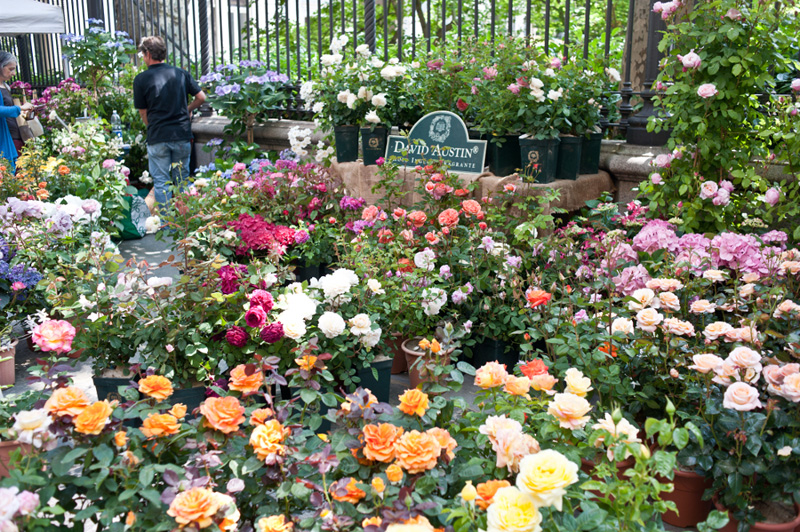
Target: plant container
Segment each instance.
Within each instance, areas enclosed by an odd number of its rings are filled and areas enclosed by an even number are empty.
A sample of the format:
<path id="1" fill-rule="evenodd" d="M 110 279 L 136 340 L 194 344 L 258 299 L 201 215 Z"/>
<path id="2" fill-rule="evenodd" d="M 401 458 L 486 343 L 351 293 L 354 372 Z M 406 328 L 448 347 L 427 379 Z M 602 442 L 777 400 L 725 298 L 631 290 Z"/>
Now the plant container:
<path id="1" fill-rule="evenodd" d="M 15 339 L 8 349 L 0 352 L 0 385 L 5 386 L 13 386 L 15 383 L 15 354 L 18 341 Z"/>
<path id="2" fill-rule="evenodd" d="M 504 142 L 501 144 L 489 140 L 489 150 L 492 154 L 489 169 L 495 176 L 504 177 L 513 173 L 521 167 L 519 141 L 519 135 L 503 135 Z"/>
<path id="3" fill-rule="evenodd" d="M 582 137 L 568 136 L 562 136 L 558 153 L 558 161 L 556 179 L 563 180 L 575 180 L 579 177 L 581 159 Z"/>
<path id="4" fill-rule="evenodd" d="M 31 452 L 31 445 L 15 441 L 0 441 L 0 479 L 8 477 L 10 471 L 11 453 L 18 449 L 21 450 L 22 455 L 26 455 Z"/>
<path id="5" fill-rule="evenodd" d="M 349 162 L 356 161 L 358 157 L 358 142 L 359 130 L 358 126 L 352 125 L 334 126 L 335 141 L 337 160 L 339 162 Z"/>
<path id="6" fill-rule="evenodd" d="M 406 356 L 406 360 L 408 368 L 410 384 L 410 388 L 416 388 L 424 382 L 429 382 L 427 371 L 417 365 L 417 362 L 427 354 L 427 351 L 421 350 L 418 346 L 421 337 L 416 337 L 407 340 L 402 343 L 402 348 Z M 455 349 L 451 347 L 448 351 L 441 354 L 438 356 L 447 356 Z"/>
<path id="7" fill-rule="evenodd" d="M 393 363 L 391 369 L 391 374 L 401 374 L 407 372 L 408 370 L 405 354 L 402 348 L 402 344 L 406 339 L 399 333 L 392 333 L 386 344 L 386 355 L 393 359 Z"/>
<path id="8" fill-rule="evenodd" d="M 364 165 L 368 166 L 375 165 L 378 159 L 384 157 L 386 150 L 386 146 L 388 131 L 385 127 L 375 127 L 374 129 L 366 128 L 361 128 L 362 148 L 363 159 Z"/>
<path id="9" fill-rule="evenodd" d="M 660 495 L 663 500 L 674 502 L 678 510 L 677 514 L 671 511 L 664 513 L 661 518 L 665 523 L 675 526 L 684 528 L 696 526 L 700 522 L 705 521 L 712 508 L 712 502 L 708 500 L 702 500 L 703 492 L 712 485 L 711 480 L 692 471 L 683 471 L 675 469 L 673 481 L 674 490 L 669 493 L 664 492 Z M 659 482 L 670 482 L 666 479 L 659 479 Z"/>
<path id="10" fill-rule="evenodd" d="M 486 338 L 471 348 L 472 356 L 464 359 L 476 368 L 480 368 L 487 363 L 496 361 L 505 365 L 510 372 L 519 361 L 519 353 L 514 349 L 507 351 L 508 345 L 505 341 L 490 338 Z"/>
<path id="11" fill-rule="evenodd" d="M 359 387 L 366 388 L 370 390 L 380 402 L 388 403 L 390 399 L 390 388 L 393 360 L 388 357 L 380 357 L 380 359 L 376 358 L 369 367 L 362 368 L 358 370 L 357 374 L 360 380 Z M 377 372 L 378 378 L 376 379 L 372 370 L 374 368 Z"/>
<path id="12" fill-rule="evenodd" d="M 599 171 L 599 162 L 600 158 L 603 134 L 601 133 L 592 133 L 587 136 L 582 136 L 582 140 L 580 164 L 579 174 L 597 174 Z"/>
<path id="13" fill-rule="evenodd" d="M 545 184 L 553 182 L 556 178 L 556 174 L 560 149 L 561 138 L 555 138 L 539 139 L 533 138 L 520 138 L 520 155 L 523 162 L 523 174 L 525 181 Z"/>
<path id="14" fill-rule="evenodd" d="M 775 523 L 757 522 L 750 527 L 749 532 L 796 532 L 800 527 L 800 505 L 794 503 L 796 515 L 794 519 L 788 522 L 782 523 Z M 718 532 L 737 532 L 739 522 L 728 513 L 729 519 L 728 524 L 721 528 Z M 713 503 L 717 510 L 723 512 L 727 511 L 722 504 L 718 501 L 716 497 L 712 497 Z"/>

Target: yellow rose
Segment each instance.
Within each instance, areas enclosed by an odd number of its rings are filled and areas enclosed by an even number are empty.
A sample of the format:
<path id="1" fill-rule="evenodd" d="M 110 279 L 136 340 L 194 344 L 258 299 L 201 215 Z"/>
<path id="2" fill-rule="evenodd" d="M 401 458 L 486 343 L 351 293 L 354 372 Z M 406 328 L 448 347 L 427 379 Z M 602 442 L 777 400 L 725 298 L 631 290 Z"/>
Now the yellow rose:
<path id="1" fill-rule="evenodd" d="M 561 427 L 572 430 L 584 427 L 590 418 L 586 415 L 592 408 L 589 402 L 584 398 L 568 393 L 559 393 L 554 396 L 554 400 L 548 406 L 548 413 L 552 415 L 558 419 Z"/>
<path id="2" fill-rule="evenodd" d="M 585 397 L 589 391 L 593 389 L 589 378 L 585 377 L 581 371 L 575 368 L 571 368 L 566 371 L 565 378 L 566 392 L 571 393 L 580 397 Z"/>
<path id="3" fill-rule="evenodd" d="M 523 492 L 513 486 L 499 489 L 493 497 L 493 501 L 487 511 L 487 532 L 539 532 L 541 528 L 542 515 L 538 511 L 535 500 L 530 494 Z"/>
<path id="4" fill-rule="evenodd" d="M 562 497 L 566 492 L 565 488 L 578 481 L 578 465 L 569 460 L 562 454 L 554 450 L 543 450 L 538 453 L 527 456 L 520 463 L 520 469 L 516 482 L 518 488 L 533 498 L 538 508 L 553 506 L 560 512 L 562 508 Z"/>

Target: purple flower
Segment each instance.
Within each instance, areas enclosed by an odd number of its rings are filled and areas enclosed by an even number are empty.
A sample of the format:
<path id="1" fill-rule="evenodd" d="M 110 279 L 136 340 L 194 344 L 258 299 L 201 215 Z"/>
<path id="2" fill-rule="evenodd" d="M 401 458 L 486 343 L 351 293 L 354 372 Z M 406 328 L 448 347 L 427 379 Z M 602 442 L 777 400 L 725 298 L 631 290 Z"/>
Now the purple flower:
<path id="1" fill-rule="evenodd" d="M 294 239 L 296 244 L 302 244 L 308 241 L 309 237 L 309 235 L 307 231 L 301 229 L 301 230 L 296 231 L 294 235 Z"/>
<path id="2" fill-rule="evenodd" d="M 482 239 L 482 243 L 478 247 L 479 249 L 483 249 L 488 253 L 492 252 L 495 246 L 493 239 L 489 236 L 484 236 Z"/>
<path id="3" fill-rule="evenodd" d="M 666 221 L 658 219 L 654 219 L 644 226 L 636 236 L 632 239 L 632 246 L 634 250 L 650 253 L 660 249 L 672 249 L 677 243 L 678 238 L 674 231 L 674 227 Z"/>
<path id="4" fill-rule="evenodd" d="M 519 256 L 509 255 L 506 260 L 506 262 L 511 268 L 518 269 L 521 267 L 522 262 L 522 258 Z"/>
<path id="5" fill-rule="evenodd" d="M 439 274 L 443 279 L 448 279 L 452 277 L 451 271 L 449 266 L 448 265 L 444 265 L 440 267 Z"/>
<path id="6" fill-rule="evenodd" d="M 97 200 L 91 199 L 87 199 L 82 202 L 81 207 L 83 211 L 87 214 L 92 214 L 96 212 L 101 208 L 101 204 Z"/>
<path id="7" fill-rule="evenodd" d="M 761 235 L 761 239 L 764 244 L 771 243 L 776 243 L 784 250 L 788 241 L 788 235 L 783 231 L 777 230 L 773 230 Z"/>
<path id="8" fill-rule="evenodd" d="M 232 326 L 226 333 L 226 339 L 229 344 L 236 347 L 243 347 L 246 345 L 249 338 L 249 335 L 245 329 L 241 327 L 237 326 Z"/>
<path id="9" fill-rule="evenodd" d="M 251 304 L 251 308 L 246 312 L 245 317 L 245 321 L 247 325 L 253 328 L 260 328 L 266 323 L 267 317 L 267 313 L 262 307 L 258 306 L 252 306 Z"/>
<path id="10" fill-rule="evenodd" d="M 451 294 L 451 299 L 453 303 L 459 305 L 465 302 L 467 298 L 467 294 L 463 290 L 463 288 L 459 288 Z"/>
<path id="11" fill-rule="evenodd" d="M 70 231 L 74 225 L 69 214 L 62 210 L 56 210 L 53 214 L 47 221 L 48 228 L 48 232 L 63 235 Z"/>
<path id="12" fill-rule="evenodd" d="M 585 309 L 582 309 L 574 315 L 574 319 L 576 323 L 581 323 L 588 320 L 590 318 L 589 317 Z"/>
<path id="13" fill-rule="evenodd" d="M 230 265 L 225 265 L 217 271 L 217 273 L 221 279 L 221 292 L 224 294 L 230 294 L 235 292 L 238 290 L 240 277 L 247 274 L 247 267 L 243 265 L 235 265 L 235 267 Z"/>
<path id="14" fill-rule="evenodd" d="M 363 198 L 356 198 L 348 196 L 343 196 L 340 202 L 340 208 L 343 210 L 351 210 L 356 211 L 362 209 L 366 204 L 366 200 Z"/>
<path id="15" fill-rule="evenodd" d="M 275 323 L 268 324 L 263 327 L 260 332 L 260 338 L 265 342 L 269 344 L 273 344 L 280 340 L 284 336 L 283 325 L 279 322 L 273 322 Z"/>
<path id="16" fill-rule="evenodd" d="M 267 313 L 271 311 L 274 305 L 274 301 L 273 297 L 269 292 L 260 289 L 256 289 L 251 293 L 249 297 L 250 303 L 251 308 L 257 306 L 262 308 Z"/>

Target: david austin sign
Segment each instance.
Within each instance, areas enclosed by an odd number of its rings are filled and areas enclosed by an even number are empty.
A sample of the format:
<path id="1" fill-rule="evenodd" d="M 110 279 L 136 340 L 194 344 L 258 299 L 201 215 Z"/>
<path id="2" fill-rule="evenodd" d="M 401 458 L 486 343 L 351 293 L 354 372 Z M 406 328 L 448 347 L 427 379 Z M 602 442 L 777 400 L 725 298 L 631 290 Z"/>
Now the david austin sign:
<path id="1" fill-rule="evenodd" d="M 486 140 L 470 140 L 464 122 L 454 113 L 447 111 L 439 111 L 430 113 L 419 120 L 413 127 L 407 137 L 393 135 L 388 137 L 385 159 L 400 166 L 413 167 L 431 160 L 443 160 L 453 172 L 482 173 L 484 168 Z"/>

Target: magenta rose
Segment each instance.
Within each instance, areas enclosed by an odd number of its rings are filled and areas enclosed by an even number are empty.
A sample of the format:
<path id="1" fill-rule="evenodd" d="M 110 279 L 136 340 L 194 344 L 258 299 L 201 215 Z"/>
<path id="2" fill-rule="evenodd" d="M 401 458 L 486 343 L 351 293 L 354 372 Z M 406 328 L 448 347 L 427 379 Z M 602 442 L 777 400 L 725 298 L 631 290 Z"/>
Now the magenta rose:
<path id="1" fill-rule="evenodd" d="M 283 325 L 279 322 L 274 322 L 266 325 L 261 329 L 260 336 L 263 341 L 267 343 L 272 344 L 280 340 L 284 336 Z"/>
<path id="2" fill-rule="evenodd" d="M 229 344 L 236 347 L 244 347 L 249 339 L 249 336 L 247 332 L 244 328 L 237 326 L 232 326 L 226 333 L 226 339 Z"/>
<path id="3" fill-rule="evenodd" d="M 267 313 L 272 310 L 274 304 L 274 300 L 271 294 L 265 290 L 257 289 L 252 292 L 249 297 L 251 308 L 256 307 L 260 307 Z"/>
<path id="4" fill-rule="evenodd" d="M 245 317 L 245 321 L 247 325 L 253 328 L 259 328 L 263 326 L 266 322 L 267 318 L 267 313 L 262 307 L 258 306 L 251 306 L 251 308 L 246 312 Z"/>
<path id="5" fill-rule="evenodd" d="M 697 90 L 697 94 L 702 98 L 706 99 L 715 96 L 718 92 L 714 84 L 710 83 L 706 83 L 701 85 Z"/>

